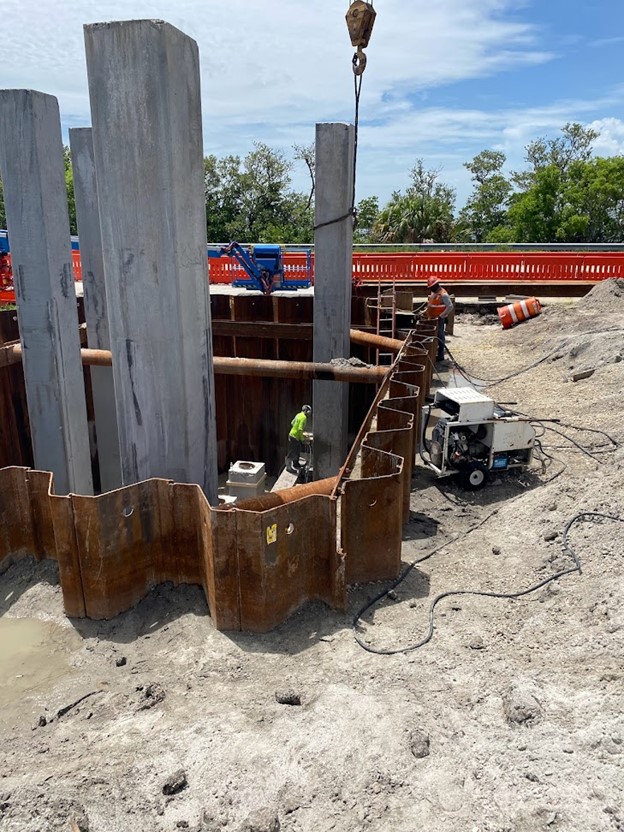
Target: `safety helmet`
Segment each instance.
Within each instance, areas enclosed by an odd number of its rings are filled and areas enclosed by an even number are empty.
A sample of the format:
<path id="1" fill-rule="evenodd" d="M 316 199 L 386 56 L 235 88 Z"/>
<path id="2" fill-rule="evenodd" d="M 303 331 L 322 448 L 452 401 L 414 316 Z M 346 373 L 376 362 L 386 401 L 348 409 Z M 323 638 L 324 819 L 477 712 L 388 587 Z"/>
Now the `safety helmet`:
<path id="1" fill-rule="evenodd" d="M 434 276 L 430 276 L 427 281 L 427 287 L 430 288 L 440 283 L 440 279 Z"/>
<path id="2" fill-rule="evenodd" d="M 308 405 L 303 405 L 302 410 L 303 413 L 307 415 L 310 415 L 312 411 L 311 407 Z"/>

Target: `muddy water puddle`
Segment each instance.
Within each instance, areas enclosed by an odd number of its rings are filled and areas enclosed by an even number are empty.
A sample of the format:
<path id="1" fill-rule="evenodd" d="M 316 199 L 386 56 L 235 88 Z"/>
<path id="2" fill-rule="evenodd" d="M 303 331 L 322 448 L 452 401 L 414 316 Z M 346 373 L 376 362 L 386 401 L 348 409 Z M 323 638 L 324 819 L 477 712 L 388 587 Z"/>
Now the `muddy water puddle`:
<path id="1" fill-rule="evenodd" d="M 13 722 L 18 713 L 30 710 L 28 701 L 45 691 L 62 678 L 73 672 L 70 663 L 71 654 L 81 647 L 82 640 L 74 631 L 54 623 L 35 619 L 0 618 L 0 722 Z"/>

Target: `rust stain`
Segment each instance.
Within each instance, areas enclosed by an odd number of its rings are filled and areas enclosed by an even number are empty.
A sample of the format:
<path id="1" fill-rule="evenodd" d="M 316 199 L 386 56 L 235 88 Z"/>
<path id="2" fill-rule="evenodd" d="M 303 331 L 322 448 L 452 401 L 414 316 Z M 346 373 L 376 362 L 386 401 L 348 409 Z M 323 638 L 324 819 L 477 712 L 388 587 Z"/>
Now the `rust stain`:
<path id="1" fill-rule="evenodd" d="M 202 585 L 214 626 L 220 630 L 268 631 L 287 619 L 297 608 L 311 600 L 320 600 L 337 610 L 345 610 L 347 584 L 395 578 L 400 568 L 402 525 L 409 512 L 411 478 L 416 448 L 416 433 L 424 391 L 425 366 L 419 362 L 419 334 L 411 334 L 380 389 L 331 494 L 331 482 L 317 494 L 303 487 L 301 498 L 275 505 L 263 502 L 229 510 L 210 507 L 199 486 L 152 479 L 97 496 L 55 495 L 52 474 L 13 466 L 0 470 L 0 561 L 27 555 L 58 560 L 66 615 L 106 620 L 134 606 L 152 587 L 164 582 Z"/>

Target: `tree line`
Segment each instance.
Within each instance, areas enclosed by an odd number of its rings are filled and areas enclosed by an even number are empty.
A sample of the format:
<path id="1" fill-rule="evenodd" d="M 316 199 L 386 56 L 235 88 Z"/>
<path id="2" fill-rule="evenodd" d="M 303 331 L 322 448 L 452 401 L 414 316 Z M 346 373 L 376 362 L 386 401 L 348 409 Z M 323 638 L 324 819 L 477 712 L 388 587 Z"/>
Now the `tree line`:
<path id="1" fill-rule="evenodd" d="M 505 174 L 506 156 L 500 150 L 485 149 L 464 165 L 471 175 L 473 187 L 464 207 L 457 211 L 455 189 L 443 181 L 440 170 L 427 168 L 423 159 L 416 160 L 404 189 L 393 193 L 383 208 L 375 196 L 358 201 L 355 243 L 487 243 L 503 245 L 514 243 L 612 243 L 624 241 L 624 156 L 598 157 L 591 152 L 599 132 L 576 123 L 567 123 L 555 139 L 537 138 L 525 147 L 525 168 Z M 294 145 L 291 158 L 259 141 L 247 155 L 207 156 L 204 160 L 204 183 L 208 240 L 214 243 L 235 240 L 250 242 L 313 243 L 314 236 L 315 147 Z M 70 150 L 65 147 L 65 172 L 72 234 L 77 234 Z M 293 190 L 292 176 L 295 164 L 303 165 L 310 181 L 308 192 Z M 7 226 L 0 180 L 0 227 Z"/>

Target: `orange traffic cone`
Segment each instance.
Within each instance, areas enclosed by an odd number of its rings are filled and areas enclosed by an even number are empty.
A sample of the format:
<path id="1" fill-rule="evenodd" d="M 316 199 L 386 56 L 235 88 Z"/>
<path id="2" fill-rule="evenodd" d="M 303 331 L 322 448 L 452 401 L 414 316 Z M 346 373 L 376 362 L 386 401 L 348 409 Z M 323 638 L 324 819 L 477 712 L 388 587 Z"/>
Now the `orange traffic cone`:
<path id="1" fill-rule="evenodd" d="M 535 296 L 497 309 L 500 321 L 504 329 L 507 329 L 530 318 L 537 316 L 540 312 L 542 308 L 540 301 Z"/>

